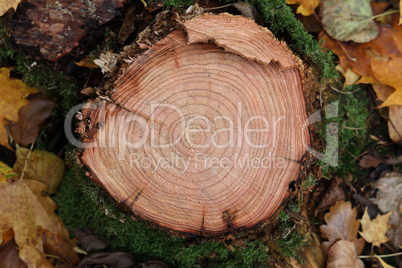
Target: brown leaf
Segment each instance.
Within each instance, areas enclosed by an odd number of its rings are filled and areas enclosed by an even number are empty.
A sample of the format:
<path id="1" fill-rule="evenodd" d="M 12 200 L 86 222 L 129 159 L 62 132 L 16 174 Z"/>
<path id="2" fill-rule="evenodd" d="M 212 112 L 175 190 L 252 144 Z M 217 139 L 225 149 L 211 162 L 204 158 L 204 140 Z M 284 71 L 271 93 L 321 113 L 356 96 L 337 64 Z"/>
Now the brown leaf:
<path id="1" fill-rule="evenodd" d="M 399 248 L 402 244 L 402 175 L 395 172 L 391 172 L 382 177 L 372 185 L 376 192 L 376 197 L 371 201 L 376 204 L 383 213 L 391 212 L 391 215 L 389 219 L 389 224 L 391 227 L 387 233 L 387 237 L 389 237 L 395 248 Z"/>
<path id="2" fill-rule="evenodd" d="M 18 250 L 18 246 L 15 242 L 15 238 L 13 238 L 6 242 L 3 242 L 0 247 L 0 267 L 5 268 L 17 268 L 15 267 L 23 268 L 27 267 L 21 260 L 18 255 L 19 251 Z"/>
<path id="3" fill-rule="evenodd" d="M 257 23 L 261 25 L 263 25 L 264 21 L 263 17 L 259 11 L 259 10 L 250 4 L 246 2 L 237 2 L 232 4 L 244 17 L 247 17 L 253 19 Z"/>
<path id="4" fill-rule="evenodd" d="M 132 255 L 126 252 L 98 252 L 96 253 L 91 253 L 86 256 L 79 264 L 76 268 L 82 268 L 91 267 L 95 265 L 100 265 L 98 266 L 104 265 L 108 267 L 121 268 L 127 268 L 135 266 L 135 261 Z"/>
<path id="5" fill-rule="evenodd" d="M 85 251 L 98 250 L 107 248 L 108 246 L 101 236 L 95 234 L 87 227 L 85 228 L 79 228 L 74 230 L 73 232 L 75 237 L 80 243 Z"/>
<path id="6" fill-rule="evenodd" d="M 359 162 L 359 166 L 363 168 L 377 167 L 381 162 L 382 161 L 378 159 L 374 156 L 370 154 L 366 154 L 361 158 Z"/>
<path id="7" fill-rule="evenodd" d="M 74 252 L 72 242 L 70 241 L 68 232 L 65 228 L 60 218 L 54 212 L 56 205 L 49 197 L 43 195 L 47 187 L 43 183 L 31 180 L 25 180 L 19 179 L 15 181 L 0 183 L 0 201 L 2 205 L 0 207 L 0 240 L 2 240 L 3 233 L 12 229 L 15 235 L 15 241 L 19 248 L 19 258 L 29 267 L 38 267 L 51 268 L 53 266 L 46 257 L 45 253 L 54 254 L 67 265 L 71 266 L 78 262 L 78 255 Z"/>
<path id="8" fill-rule="evenodd" d="M 329 250 L 328 255 L 327 268 L 365 268 L 364 264 L 358 257 L 356 246 L 355 244 L 349 241 L 344 240 L 340 240 L 334 244 Z"/>
<path id="9" fill-rule="evenodd" d="M 391 105 L 393 106 L 389 106 L 389 119 L 388 123 L 389 135 L 392 140 L 397 143 L 401 145 L 402 145 L 402 119 L 401 121 L 402 115 L 402 105 Z"/>
<path id="10" fill-rule="evenodd" d="M 56 104 L 53 101 L 40 98 L 35 98 L 27 105 L 21 108 L 18 112 L 18 121 L 10 125 L 10 131 L 16 143 L 26 147 L 30 144 L 34 142 L 37 138 L 41 126 L 45 121 L 51 114 Z"/>
<path id="11" fill-rule="evenodd" d="M 361 220 L 362 232 L 359 232 L 366 242 L 373 243 L 374 246 L 380 247 L 381 244 L 390 240 L 385 235 L 387 231 L 390 227 L 388 223 L 391 212 L 384 215 L 379 215 L 373 220 L 371 220 L 367 212 L 367 207 L 365 211 Z"/>
<path id="12" fill-rule="evenodd" d="M 323 248 L 327 252 L 334 243 L 339 240 L 346 240 L 354 243 L 358 254 L 362 253 L 365 243 L 363 238 L 357 239 L 357 235 L 360 225 L 360 221 L 356 217 L 356 209 L 351 207 L 351 203 L 349 202 L 340 201 L 335 204 L 335 206 L 331 207 L 330 212 L 324 215 L 324 219 L 327 225 L 321 225 L 320 230 L 323 237 L 329 240 L 322 243 Z"/>
<path id="13" fill-rule="evenodd" d="M 321 200 L 317 208 L 316 209 L 316 214 L 321 211 L 329 208 L 336 204 L 336 202 L 343 200 L 344 200 L 345 196 L 343 189 L 338 185 L 343 181 L 340 178 L 336 177 L 332 181 L 330 186 Z"/>
<path id="14" fill-rule="evenodd" d="M 353 41 L 357 43 L 365 43 L 375 39 L 378 34 L 379 30 L 377 25 L 371 18 L 373 15 L 369 0 L 359 1 L 357 2 L 353 0 L 321 0 L 320 12 L 324 28 L 330 36 L 340 41 Z"/>
<path id="15" fill-rule="evenodd" d="M 18 121 L 18 110 L 22 107 L 28 104 L 30 102 L 25 98 L 32 94 L 38 91 L 36 88 L 30 88 L 25 85 L 23 81 L 16 79 L 10 78 L 10 73 L 13 68 L 0 68 L 0 95 L 2 96 L 0 99 L 0 144 L 7 147 L 11 149 L 11 148 L 8 142 L 8 135 L 6 130 L 5 125 L 11 121 Z"/>

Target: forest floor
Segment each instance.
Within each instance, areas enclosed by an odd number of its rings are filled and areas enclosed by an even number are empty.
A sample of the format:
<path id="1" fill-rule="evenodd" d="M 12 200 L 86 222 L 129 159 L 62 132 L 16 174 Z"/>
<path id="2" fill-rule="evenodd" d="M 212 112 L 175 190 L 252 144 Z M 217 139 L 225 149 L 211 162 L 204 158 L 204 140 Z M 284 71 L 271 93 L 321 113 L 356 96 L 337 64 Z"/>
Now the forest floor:
<path id="1" fill-rule="evenodd" d="M 79 1 L 58 1 L 59 6 L 47 5 L 45 0 L 34 1 L 7 1 L 0 4 L 0 77 L 1 84 L 0 137 L 0 201 L 5 205 L 0 210 L 0 267 L 15 267 L 16 262 L 29 267 L 98 267 L 102 265 L 115 267 L 402 267 L 401 251 L 402 231 L 402 87 L 402 30 L 399 6 L 392 1 L 364 1 L 363 6 L 352 1 L 342 1 L 252 0 L 248 2 L 224 3 L 212 0 L 191 1 L 169 0 L 164 2 L 126 1 L 122 0 L 100 1 L 89 8 Z M 212 238 L 174 235 L 150 226 L 118 208 L 103 189 L 89 180 L 85 169 L 76 159 L 77 149 L 67 140 L 64 128 L 75 129 L 73 107 L 111 89 L 115 80 L 136 55 L 146 50 L 178 26 L 178 21 L 198 12 L 228 13 L 250 17 L 274 33 L 279 40 L 284 41 L 303 60 L 308 78 L 305 94 L 309 116 L 318 111 L 323 119 L 311 126 L 314 149 L 321 152 L 321 160 L 311 157 L 306 160 L 299 181 L 290 186 L 291 198 L 275 218 L 251 230 L 242 230 Z M 66 117 L 71 124 L 65 127 Z"/>

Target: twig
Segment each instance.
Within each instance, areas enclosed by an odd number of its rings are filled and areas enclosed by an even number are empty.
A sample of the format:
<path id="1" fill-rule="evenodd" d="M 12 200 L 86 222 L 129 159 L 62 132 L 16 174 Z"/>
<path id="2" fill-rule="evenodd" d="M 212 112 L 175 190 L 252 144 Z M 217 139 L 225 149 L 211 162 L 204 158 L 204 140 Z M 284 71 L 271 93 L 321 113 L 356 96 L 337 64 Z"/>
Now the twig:
<path id="1" fill-rule="evenodd" d="M 35 143 L 34 141 L 31 145 L 29 152 L 26 159 L 24 167 L 21 174 L 20 180 L 22 180 L 28 164 L 29 159 L 31 155 L 31 153 L 33 149 Z"/>
<path id="2" fill-rule="evenodd" d="M 335 88 L 334 86 L 330 85 L 330 88 L 338 93 L 343 94 L 352 94 L 360 90 L 360 86 L 358 89 L 351 91 L 347 92 L 343 92 Z"/>
<path id="3" fill-rule="evenodd" d="M 361 130 L 369 128 L 367 126 L 363 127 L 356 128 L 354 127 L 348 127 L 344 126 L 343 128 L 345 129 L 354 130 Z"/>
<path id="4" fill-rule="evenodd" d="M 377 256 L 382 258 L 391 257 L 402 255 L 402 252 L 398 252 L 398 253 L 387 254 L 381 255 L 377 255 Z M 374 256 L 368 255 L 362 255 L 364 256 L 360 256 L 358 257 L 362 259 L 367 258 L 371 258 Z"/>

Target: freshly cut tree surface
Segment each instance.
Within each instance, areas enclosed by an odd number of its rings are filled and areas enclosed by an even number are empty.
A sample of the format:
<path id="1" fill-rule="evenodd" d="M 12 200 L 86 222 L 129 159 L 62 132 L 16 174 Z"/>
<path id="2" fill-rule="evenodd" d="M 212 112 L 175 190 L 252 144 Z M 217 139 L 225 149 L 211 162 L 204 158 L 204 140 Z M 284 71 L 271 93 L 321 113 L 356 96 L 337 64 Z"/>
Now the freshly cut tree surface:
<path id="1" fill-rule="evenodd" d="M 238 228 L 249 228 L 270 218 L 289 196 L 288 184 L 298 178 L 300 171 L 300 161 L 307 150 L 309 140 L 300 62 L 283 43 L 276 40 L 270 32 L 245 17 L 226 15 L 203 15 L 184 23 L 185 32 L 177 29 L 136 59 L 118 80 L 109 102 L 104 98 L 90 101 L 82 111 L 83 117 L 78 130 L 86 146 L 80 159 L 90 168 L 93 179 L 108 191 L 115 200 L 123 204 L 135 214 L 161 227 L 185 233 L 204 235 L 216 235 Z"/>

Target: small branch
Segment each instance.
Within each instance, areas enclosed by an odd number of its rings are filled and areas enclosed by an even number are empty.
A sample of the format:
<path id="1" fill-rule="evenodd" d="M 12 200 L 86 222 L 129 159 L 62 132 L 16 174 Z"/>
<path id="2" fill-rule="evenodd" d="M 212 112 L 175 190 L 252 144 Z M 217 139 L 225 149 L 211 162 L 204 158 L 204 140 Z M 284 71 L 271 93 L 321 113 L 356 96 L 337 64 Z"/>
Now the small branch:
<path id="1" fill-rule="evenodd" d="M 31 145 L 29 152 L 27 156 L 23 170 L 21 174 L 20 180 L 22 180 L 28 164 L 29 159 L 31 155 L 35 142 L 34 141 Z"/>
<path id="2" fill-rule="evenodd" d="M 343 128 L 345 129 L 354 130 L 361 130 L 369 128 L 367 126 L 363 127 L 356 128 L 354 127 L 348 127 L 344 126 Z"/>
<path id="3" fill-rule="evenodd" d="M 352 94 L 360 90 L 360 87 L 357 89 L 353 91 L 347 92 L 343 92 L 335 88 L 334 86 L 330 85 L 330 88 L 336 92 L 342 94 Z"/>
<path id="4" fill-rule="evenodd" d="M 384 258 L 397 256 L 402 255 L 402 252 L 397 252 L 399 253 L 388 254 L 380 255 L 376 255 L 379 257 Z M 359 256 L 360 259 L 371 258 L 374 256 L 368 255 L 362 255 L 364 256 Z"/>

